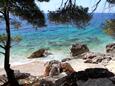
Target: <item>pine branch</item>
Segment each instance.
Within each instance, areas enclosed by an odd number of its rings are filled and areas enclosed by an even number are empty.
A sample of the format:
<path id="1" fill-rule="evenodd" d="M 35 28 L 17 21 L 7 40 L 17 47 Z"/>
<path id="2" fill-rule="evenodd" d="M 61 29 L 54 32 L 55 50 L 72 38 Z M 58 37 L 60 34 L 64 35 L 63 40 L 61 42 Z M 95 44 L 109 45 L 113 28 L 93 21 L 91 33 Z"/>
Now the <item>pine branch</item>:
<path id="1" fill-rule="evenodd" d="M 95 7 L 93 11 L 90 13 L 94 13 L 94 12 L 97 8 L 99 4 L 102 0 L 99 0 L 95 5 Z"/>
<path id="2" fill-rule="evenodd" d="M 4 52 L 0 52 L 0 54 L 6 55 L 5 54 Z"/>
<path id="3" fill-rule="evenodd" d="M 3 13 L 0 9 L 0 13 L 3 15 L 4 15 L 4 11 Z"/>
<path id="4" fill-rule="evenodd" d="M 2 45 L 0 45 L 1 48 L 4 49 L 6 48 Z"/>

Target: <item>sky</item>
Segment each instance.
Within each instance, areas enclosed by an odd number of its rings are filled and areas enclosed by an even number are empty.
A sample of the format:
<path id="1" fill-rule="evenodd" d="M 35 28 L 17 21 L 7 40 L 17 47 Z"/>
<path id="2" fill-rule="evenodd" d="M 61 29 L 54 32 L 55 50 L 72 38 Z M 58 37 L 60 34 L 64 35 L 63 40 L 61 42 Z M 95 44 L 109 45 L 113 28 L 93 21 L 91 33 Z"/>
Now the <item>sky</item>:
<path id="1" fill-rule="evenodd" d="M 43 3 L 37 2 L 37 4 L 41 10 L 42 10 L 46 13 L 49 11 L 47 10 L 52 11 L 53 11 L 59 8 L 61 4 L 61 2 L 62 0 L 50 0 L 50 2 L 41 2 Z M 115 13 L 115 5 L 111 5 L 111 6 L 105 1 L 107 0 L 102 0 L 97 9 L 95 12 L 98 13 Z M 78 5 L 82 5 L 84 7 L 89 7 L 89 12 L 91 12 L 94 8 L 97 1 L 98 3 L 98 0 L 76 0 L 76 4 Z M 64 0 L 65 1 L 67 0 Z"/>

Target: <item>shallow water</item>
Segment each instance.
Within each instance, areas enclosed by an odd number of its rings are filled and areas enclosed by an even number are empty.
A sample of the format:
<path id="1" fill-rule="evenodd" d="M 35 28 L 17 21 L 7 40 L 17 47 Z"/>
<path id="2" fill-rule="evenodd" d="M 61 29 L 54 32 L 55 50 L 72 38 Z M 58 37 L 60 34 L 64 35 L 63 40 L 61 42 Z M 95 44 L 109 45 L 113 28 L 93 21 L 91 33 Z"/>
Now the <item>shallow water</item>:
<path id="1" fill-rule="evenodd" d="M 73 26 L 69 25 L 60 25 L 48 24 L 48 26 L 43 28 L 41 28 L 37 30 L 25 21 L 22 22 L 22 27 L 18 30 L 17 30 L 12 27 L 12 35 L 17 35 L 21 36 L 22 40 L 22 41 L 17 44 L 13 47 L 12 46 L 11 53 L 11 62 L 13 62 L 13 64 L 24 63 L 32 60 L 27 60 L 27 58 L 32 52 L 37 50 L 41 48 L 46 48 L 54 55 L 50 55 L 50 56 L 38 59 L 38 60 L 42 60 L 44 61 L 53 59 L 57 59 L 60 60 L 64 58 L 69 56 L 70 50 L 72 44 L 77 42 L 85 44 L 87 44 L 91 51 L 98 52 L 105 52 L 105 48 L 106 44 L 113 42 L 115 42 L 115 38 L 112 37 L 103 32 L 102 26 L 104 22 L 106 19 L 110 19 L 112 16 L 112 14 L 95 14 L 94 18 L 92 19 L 91 24 L 87 27 L 83 29 L 79 29 Z M 3 27 L 4 29 L 4 23 L 3 21 L 1 25 L 0 23 L 1 32 L 0 33 L 2 33 L 4 32 Z M 0 56 L 0 64 L 4 65 L 3 64 L 3 56 Z"/>

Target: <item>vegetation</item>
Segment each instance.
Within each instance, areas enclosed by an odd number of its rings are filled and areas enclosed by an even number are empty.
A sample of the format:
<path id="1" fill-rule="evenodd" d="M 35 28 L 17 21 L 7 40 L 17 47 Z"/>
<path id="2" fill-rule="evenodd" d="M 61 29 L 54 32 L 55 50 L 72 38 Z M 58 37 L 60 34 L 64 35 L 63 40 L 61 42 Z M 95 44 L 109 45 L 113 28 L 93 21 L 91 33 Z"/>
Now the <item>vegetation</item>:
<path id="1" fill-rule="evenodd" d="M 8 83 L 10 83 L 10 86 L 19 86 L 19 85 L 16 79 L 15 80 L 14 72 L 15 71 L 10 68 L 10 62 L 9 64 L 10 58 L 10 50 L 12 45 L 11 42 L 14 41 L 19 42 L 20 38 L 18 37 L 12 37 L 11 34 L 11 28 L 10 26 L 12 22 L 11 21 L 10 14 L 18 16 L 23 19 L 27 20 L 28 22 L 29 23 L 36 27 L 39 27 L 46 26 L 45 23 L 45 19 L 44 14 L 36 5 L 34 1 L 35 0 L 0 0 L 0 13 L 2 14 L 2 18 L 4 19 L 6 27 L 5 30 L 6 32 L 4 34 L 0 35 L 0 47 L 5 51 L 0 53 L 4 55 L 5 59 L 4 60 L 4 66 L 8 79 Z M 62 1 L 63 6 L 60 7 L 57 11 L 49 12 L 49 19 L 54 22 L 57 23 L 69 23 L 74 24 L 81 27 L 87 25 L 87 23 L 91 18 L 92 15 L 88 13 L 88 8 L 84 8 L 76 5 L 76 0 L 67 0 L 64 4 Z M 20 24 L 15 22 L 13 23 L 18 29 L 20 26 Z M 115 1 L 113 0 L 106 0 L 110 3 L 114 3 Z M 37 1 L 41 2 L 45 1 L 47 2 L 50 0 L 39 0 Z"/>
<path id="2" fill-rule="evenodd" d="M 67 24 L 68 23 L 69 24 L 73 24 L 77 26 L 78 27 L 82 27 L 88 25 L 88 21 L 89 22 L 91 18 L 91 14 L 88 13 L 88 8 L 84 8 L 81 6 L 77 6 L 76 4 L 76 0 L 66 0 L 65 4 L 62 0 L 62 2 L 61 6 L 58 10 L 54 11 L 50 11 L 48 15 L 49 16 L 49 20 L 52 22 L 56 23 Z"/>
<path id="3" fill-rule="evenodd" d="M 112 36 L 115 37 L 115 18 L 114 18 L 110 20 L 107 20 L 104 25 L 104 32 L 107 33 L 107 34 Z M 109 2 L 111 4 L 115 4 L 115 0 L 107 0 L 107 2 Z"/>
<path id="4" fill-rule="evenodd" d="M 106 21 L 106 22 L 104 26 L 104 32 L 107 33 L 107 34 L 112 36 L 115 37 L 115 19 L 113 19 Z"/>
<path id="5" fill-rule="evenodd" d="M 26 0 L 0 0 L 0 13 L 2 14 L 2 18 L 4 19 L 6 27 L 5 30 L 6 32 L 4 34 L 0 35 L 0 46 L 4 51 L 5 52 L 0 52 L 0 53 L 4 55 L 5 59 L 4 60 L 4 67 L 8 78 L 8 82 L 10 85 L 11 86 L 19 86 L 19 85 L 16 79 L 15 80 L 14 69 L 13 71 L 10 67 L 9 60 L 10 62 L 10 54 L 11 42 L 15 40 L 17 42 L 21 39 L 18 37 L 11 37 L 11 29 L 10 25 L 11 23 L 11 19 L 9 14 L 11 13 L 11 14 L 19 16 L 21 18 L 26 20 L 33 25 L 38 27 L 38 26 L 40 27 L 45 25 L 45 19 L 43 14 L 40 10 L 36 5 L 34 2 L 34 0 L 28 0 L 30 1 Z M 18 23 L 14 23 L 14 25 L 18 26 L 19 25 Z M 48 0 L 37 0 L 40 1 L 50 1 Z"/>

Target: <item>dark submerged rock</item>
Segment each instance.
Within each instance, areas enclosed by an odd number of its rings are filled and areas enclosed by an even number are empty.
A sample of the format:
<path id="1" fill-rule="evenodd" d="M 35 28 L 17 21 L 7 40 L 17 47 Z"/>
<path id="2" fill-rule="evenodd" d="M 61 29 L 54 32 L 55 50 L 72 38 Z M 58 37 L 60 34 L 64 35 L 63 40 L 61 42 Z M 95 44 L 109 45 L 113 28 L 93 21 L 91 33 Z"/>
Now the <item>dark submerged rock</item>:
<path id="1" fill-rule="evenodd" d="M 44 57 L 45 55 L 45 51 L 47 50 L 43 49 L 40 49 L 36 51 L 31 54 L 28 58 L 30 59 L 31 58 L 35 58 Z"/>
<path id="2" fill-rule="evenodd" d="M 86 52 L 89 52 L 89 50 L 87 46 L 83 44 L 75 43 L 77 44 L 73 44 L 71 50 L 71 52 L 72 56 L 76 56 Z"/>

